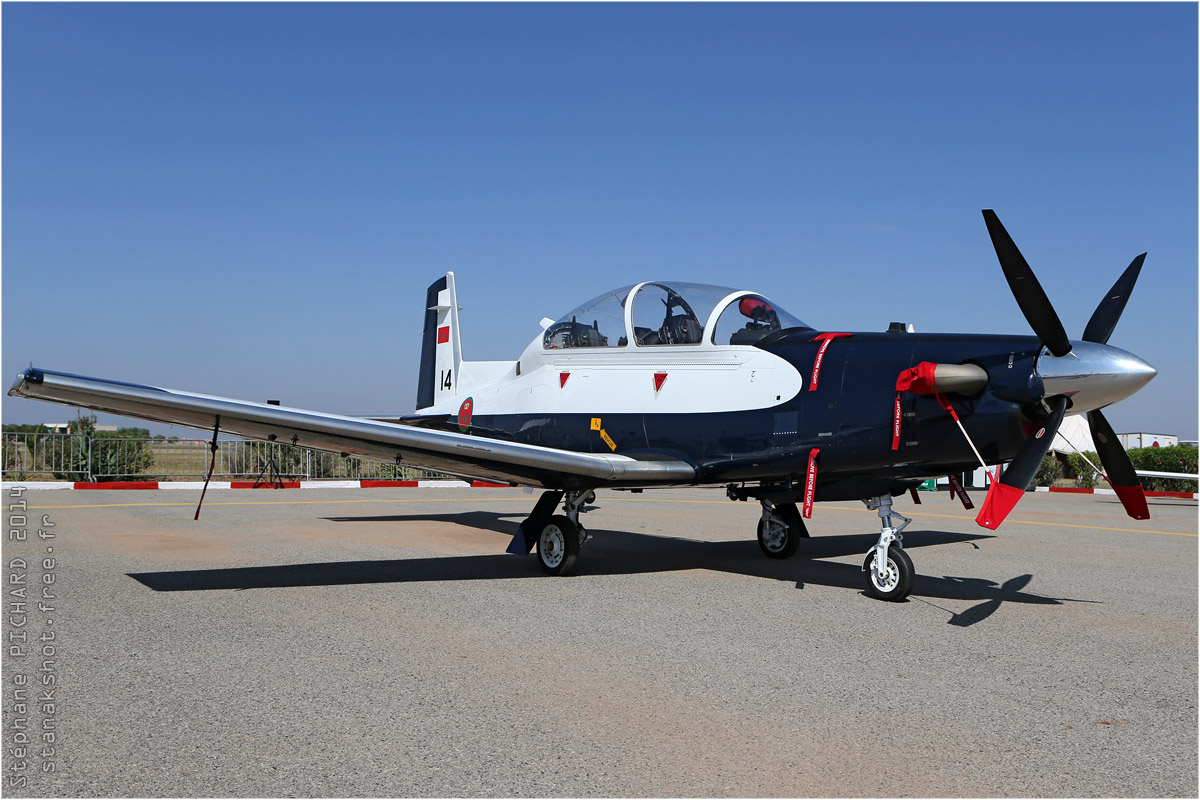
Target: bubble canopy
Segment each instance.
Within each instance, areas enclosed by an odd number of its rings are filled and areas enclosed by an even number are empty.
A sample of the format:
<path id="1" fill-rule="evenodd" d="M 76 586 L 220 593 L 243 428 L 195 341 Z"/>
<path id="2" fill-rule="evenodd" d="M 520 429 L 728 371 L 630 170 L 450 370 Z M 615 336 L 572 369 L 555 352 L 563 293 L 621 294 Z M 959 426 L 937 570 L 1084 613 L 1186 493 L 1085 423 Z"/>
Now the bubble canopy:
<path id="1" fill-rule="evenodd" d="M 645 282 L 609 291 L 577 307 L 546 328 L 542 343 L 545 349 L 584 348 L 650 347 L 668 345 L 751 345 L 772 332 L 791 328 L 812 329 L 803 322 L 760 294 L 718 286 L 681 282 Z"/>

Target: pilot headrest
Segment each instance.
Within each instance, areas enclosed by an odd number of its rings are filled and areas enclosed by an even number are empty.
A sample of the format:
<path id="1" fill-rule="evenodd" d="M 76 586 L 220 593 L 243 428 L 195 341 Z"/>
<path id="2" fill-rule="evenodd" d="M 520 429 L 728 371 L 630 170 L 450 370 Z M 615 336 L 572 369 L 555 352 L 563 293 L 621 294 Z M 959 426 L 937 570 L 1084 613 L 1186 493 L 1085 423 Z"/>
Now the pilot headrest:
<path id="1" fill-rule="evenodd" d="M 755 320 L 765 320 L 772 309 L 767 303 L 760 299 L 752 297 L 745 297 L 739 303 L 739 310 L 742 315 Z"/>

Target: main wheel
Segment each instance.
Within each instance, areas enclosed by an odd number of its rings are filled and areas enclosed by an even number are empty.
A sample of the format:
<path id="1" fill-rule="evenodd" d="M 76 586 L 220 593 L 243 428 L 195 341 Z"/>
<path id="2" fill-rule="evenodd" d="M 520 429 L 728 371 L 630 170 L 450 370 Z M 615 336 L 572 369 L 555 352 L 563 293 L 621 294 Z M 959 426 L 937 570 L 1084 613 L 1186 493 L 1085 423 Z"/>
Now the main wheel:
<path id="1" fill-rule="evenodd" d="M 793 502 L 774 505 L 775 513 L 770 521 L 760 519 L 758 525 L 758 540 L 763 553 L 770 558 L 783 559 L 791 557 L 797 550 L 800 538 L 807 538 L 809 535 L 799 510 Z"/>
<path id="2" fill-rule="evenodd" d="M 899 602 L 908 596 L 913 587 L 915 572 L 912 562 L 905 551 L 894 543 L 889 545 L 886 573 L 881 581 L 875 570 L 875 560 L 876 552 L 873 548 L 867 555 L 863 565 L 866 581 L 866 591 L 870 596 L 886 601 Z"/>
<path id="3" fill-rule="evenodd" d="M 547 574 L 559 576 L 569 574 L 573 567 L 579 552 L 579 528 L 565 515 L 554 515 L 543 527 L 537 540 L 537 557 L 543 569 Z"/>

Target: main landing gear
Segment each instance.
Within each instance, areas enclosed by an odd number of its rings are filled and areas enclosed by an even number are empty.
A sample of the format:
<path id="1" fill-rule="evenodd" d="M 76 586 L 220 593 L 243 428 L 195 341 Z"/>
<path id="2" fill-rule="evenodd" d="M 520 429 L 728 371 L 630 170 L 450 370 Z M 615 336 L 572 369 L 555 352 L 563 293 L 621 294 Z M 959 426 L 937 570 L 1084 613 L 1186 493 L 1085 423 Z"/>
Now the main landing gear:
<path id="1" fill-rule="evenodd" d="M 794 503 L 775 503 L 764 498 L 760 500 L 762 514 L 758 524 L 758 541 L 761 549 L 768 558 L 781 559 L 789 558 L 796 552 L 801 538 L 810 538 L 800 512 Z"/>
<path id="2" fill-rule="evenodd" d="M 592 538 L 579 521 L 579 515 L 589 510 L 587 506 L 596 500 L 593 490 L 551 491 L 543 493 L 529 517 L 524 520 L 508 551 L 512 553 L 528 553 L 535 548 L 538 562 L 548 575 L 569 575 L 577 560 L 581 545 Z M 903 601 L 912 591 L 915 575 L 913 564 L 902 546 L 902 531 L 913 521 L 894 511 L 891 494 L 863 501 L 869 509 L 878 511 L 882 529 L 878 541 L 867 553 L 862 566 L 868 595 L 879 599 L 894 602 Z M 731 499 L 740 500 L 756 497 L 763 508 L 758 525 L 758 541 L 763 553 L 769 558 L 784 559 L 794 555 L 801 539 L 810 537 L 802 516 L 794 502 L 776 502 L 747 487 L 730 486 L 727 491 Z M 563 514 L 554 513 L 561 501 Z"/>
<path id="3" fill-rule="evenodd" d="M 912 520 L 892 510 L 892 498 L 889 494 L 863 501 L 870 510 L 877 510 L 881 521 L 882 531 L 876 544 L 867 554 L 862 567 L 866 580 L 866 590 L 869 595 L 882 600 L 897 602 L 904 600 L 912 590 L 915 574 L 912 562 L 902 547 L 902 531 Z M 893 524 L 894 520 L 900 520 L 899 526 Z"/>
<path id="4" fill-rule="evenodd" d="M 785 491 L 783 486 L 753 486 L 730 484 L 726 488 L 726 495 L 730 500 L 743 501 L 753 498 L 759 501 L 762 511 L 757 530 L 760 548 L 768 558 L 785 559 L 795 554 L 801 540 L 810 536 L 796 503 L 790 501 L 790 483 Z"/>
<path id="5" fill-rule="evenodd" d="M 550 491 L 543 493 L 530 516 L 522 522 L 519 536 L 523 534 L 527 553 L 530 546 L 536 547 L 536 554 L 540 565 L 547 574 L 561 576 L 569 574 L 573 568 L 579 553 L 580 546 L 591 538 L 579 521 L 579 514 L 587 511 L 586 505 L 595 501 L 595 493 L 590 490 Z M 564 514 L 551 514 L 561 499 L 563 503 Z"/>

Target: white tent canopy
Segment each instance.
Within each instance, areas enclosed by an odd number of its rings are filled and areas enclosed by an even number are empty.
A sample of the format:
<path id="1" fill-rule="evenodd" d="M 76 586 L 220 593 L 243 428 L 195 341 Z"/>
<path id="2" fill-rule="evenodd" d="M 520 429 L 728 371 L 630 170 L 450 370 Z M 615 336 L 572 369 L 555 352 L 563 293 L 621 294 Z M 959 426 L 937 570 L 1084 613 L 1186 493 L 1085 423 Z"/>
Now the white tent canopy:
<path id="1" fill-rule="evenodd" d="M 1076 451 L 1087 452 L 1095 452 L 1096 448 L 1085 415 L 1080 414 L 1065 417 L 1059 429 L 1051 446 L 1052 451 L 1069 454 Z"/>

